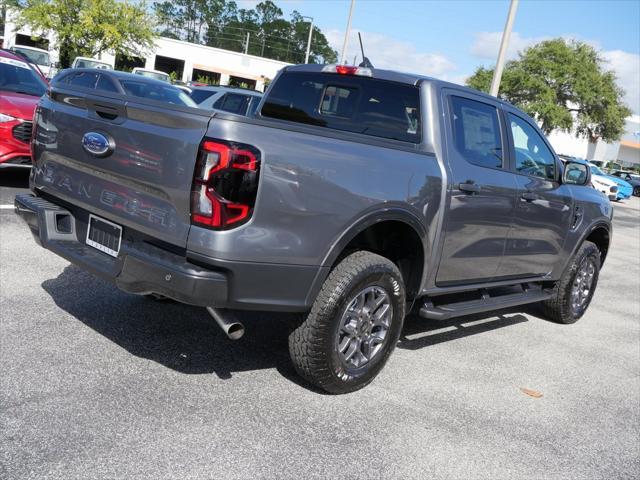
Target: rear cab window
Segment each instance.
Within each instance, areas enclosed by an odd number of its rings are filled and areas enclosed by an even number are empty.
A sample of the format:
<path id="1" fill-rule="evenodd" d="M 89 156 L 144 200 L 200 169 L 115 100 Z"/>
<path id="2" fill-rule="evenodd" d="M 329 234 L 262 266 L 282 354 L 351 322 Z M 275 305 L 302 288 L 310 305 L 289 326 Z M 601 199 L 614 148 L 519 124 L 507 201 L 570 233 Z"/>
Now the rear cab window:
<path id="1" fill-rule="evenodd" d="M 329 129 L 349 132 L 412 143 L 419 143 L 421 130 L 419 108 L 419 90 L 417 86 L 355 75 L 350 76 L 327 73 L 301 72 L 284 72 L 273 86 L 261 109 L 261 116 L 322 127 Z"/>

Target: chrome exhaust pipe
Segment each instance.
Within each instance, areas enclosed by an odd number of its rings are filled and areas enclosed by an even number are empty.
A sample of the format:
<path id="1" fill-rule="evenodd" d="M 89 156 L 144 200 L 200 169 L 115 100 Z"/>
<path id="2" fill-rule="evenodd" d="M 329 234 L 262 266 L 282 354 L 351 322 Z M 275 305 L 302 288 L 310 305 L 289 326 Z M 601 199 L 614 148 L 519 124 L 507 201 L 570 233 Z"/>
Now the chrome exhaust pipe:
<path id="1" fill-rule="evenodd" d="M 225 333 L 229 339 L 234 340 L 238 340 L 243 336 L 245 332 L 245 328 L 243 324 L 239 322 L 231 321 L 227 320 L 221 315 L 219 311 L 212 307 L 206 307 L 206 309 L 211 316 Z"/>

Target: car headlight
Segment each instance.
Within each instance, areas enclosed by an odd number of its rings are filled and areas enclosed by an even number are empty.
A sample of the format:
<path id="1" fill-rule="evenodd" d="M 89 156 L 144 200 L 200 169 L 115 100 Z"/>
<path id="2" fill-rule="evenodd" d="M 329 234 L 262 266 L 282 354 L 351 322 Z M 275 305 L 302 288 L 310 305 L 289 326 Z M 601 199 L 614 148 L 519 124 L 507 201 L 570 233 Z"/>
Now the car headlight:
<path id="1" fill-rule="evenodd" d="M 6 123 L 11 122 L 17 120 L 17 118 L 11 116 L 6 114 L 0 113 L 0 124 L 2 123 Z"/>

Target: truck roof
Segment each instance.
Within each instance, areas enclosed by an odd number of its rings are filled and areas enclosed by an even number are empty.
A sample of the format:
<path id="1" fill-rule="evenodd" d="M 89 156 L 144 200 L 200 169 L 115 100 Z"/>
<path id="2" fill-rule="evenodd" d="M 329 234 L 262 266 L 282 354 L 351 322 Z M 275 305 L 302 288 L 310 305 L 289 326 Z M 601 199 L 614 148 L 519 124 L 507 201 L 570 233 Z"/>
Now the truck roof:
<path id="1" fill-rule="evenodd" d="M 435 78 L 423 75 L 408 73 L 376 68 L 370 68 L 373 74 L 372 78 L 412 85 L 417 85 L 422 82 L 425 81 L 445 87 L 449 87 L 468 92 L 485 97 L 493 101 L 497 101 L 505 105 L 512 106 L 510 103 L 483 92 L 461 85 Z M 321 73 L 326 64 L 304 64 L 285 67 L 283 70 L 294 72 L 312 72 Z"/>

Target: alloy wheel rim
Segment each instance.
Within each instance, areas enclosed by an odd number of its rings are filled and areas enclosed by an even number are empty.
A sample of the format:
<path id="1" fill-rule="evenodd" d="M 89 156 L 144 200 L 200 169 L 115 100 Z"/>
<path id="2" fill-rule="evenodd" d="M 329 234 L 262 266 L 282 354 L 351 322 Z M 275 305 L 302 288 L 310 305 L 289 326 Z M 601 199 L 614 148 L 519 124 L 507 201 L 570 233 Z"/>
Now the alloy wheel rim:
<path id="1" fill-rule="evenodd" d="M 585 259 L 580 266 L 577 272 L 572 286 L 571 297 L 571 305 L 574 313 L 578 313 L 584 310 L 588 303 L 596 271 L 596 267 L 594 261 L 591 259 Z"/>
<path id="2" fill-rule="evenodd" d="M 350 369 L 358 369 L 368 364 L 379 355 L 388 336 L 393 314 L 393 308 L 389 294 L 380 286 L 372 286 L 364 289 L 358 293 L 349 301 L 341 318 L 335 342 L 335 347 L 339 357 L 344 366 Z"/>

